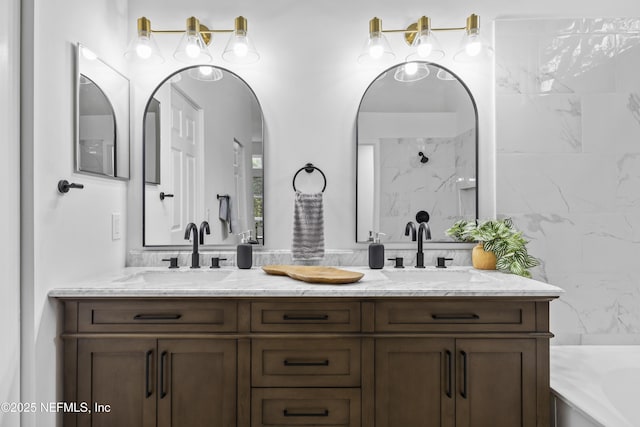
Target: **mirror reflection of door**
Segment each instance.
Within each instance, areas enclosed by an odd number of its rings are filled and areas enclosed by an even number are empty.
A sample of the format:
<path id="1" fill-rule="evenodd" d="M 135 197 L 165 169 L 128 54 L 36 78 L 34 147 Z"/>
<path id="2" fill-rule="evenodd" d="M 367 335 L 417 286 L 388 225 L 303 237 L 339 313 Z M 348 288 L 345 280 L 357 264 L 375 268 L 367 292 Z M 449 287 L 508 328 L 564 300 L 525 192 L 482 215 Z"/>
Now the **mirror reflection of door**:
<path id="1" fill-rule="evenodd" d="M 198 199 L 201 199 L 200 188 L 202 163 L 201 146 L 202 124 L 200 108 L 182 92 L 175 87 L 171 89 L 171 114 L 172 118 L 171 141 L 171 191 L 174 196 L 169 209 L 171 213 L 171 224 L 170 228 L 172 244 L 181 244 L 184 240 L 184 231 L 186 224 L 191 222 L 198 223 L 197 214 Z"/>
<path id="2" fill-rule="evenodd" d="M 260 234 L 259 243 L 263 244 L 262 181 L 263 129 L 262 112 L 254 94 L 244 81 L 231 72 L 213 66 L 196 66 L 181 71 L 167 78 L 152 95 L 145 111 L 144 138 L 145 142 L 144 159 L 146 181 L 143 200 L 144 246 L 190 245 L 184 238 L 184 230 L 188 222 L 199 224 L 205 220 L 210 223 L 211 235 L 206 236 L 205 245 L 236 245 L 239 241 L 237 233 L 251 229 L 253 237 Z M 147 172 L 150 168 L 160 171 L 158 178 Z M 171 198 L 160 199 L 160 193 L 173 194 Z M 149 121 L 158 118 L 157 127 Z M 152 141 L 151 134 L 157 134 Z M 158 103 L 162 108 L 154 108 Z"/>

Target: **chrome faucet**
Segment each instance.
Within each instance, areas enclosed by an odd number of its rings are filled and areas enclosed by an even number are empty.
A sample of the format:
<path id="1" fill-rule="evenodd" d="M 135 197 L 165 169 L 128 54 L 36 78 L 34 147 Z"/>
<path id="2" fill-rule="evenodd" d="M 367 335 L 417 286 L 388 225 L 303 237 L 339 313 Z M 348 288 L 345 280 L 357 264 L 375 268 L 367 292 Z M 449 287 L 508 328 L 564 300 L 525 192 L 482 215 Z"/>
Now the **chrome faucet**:
<path id="1" fill-rule="evenodd" d="M 193 223 L 189 223 L 185 230 L 185 240 L 192 238 L 193 246 L 192 259 L 191 268 L 193 269 L 200 268 L 199 262 L 198 241 L 199 243 L 198 234 L 198 230 L 197 226 Z"/>

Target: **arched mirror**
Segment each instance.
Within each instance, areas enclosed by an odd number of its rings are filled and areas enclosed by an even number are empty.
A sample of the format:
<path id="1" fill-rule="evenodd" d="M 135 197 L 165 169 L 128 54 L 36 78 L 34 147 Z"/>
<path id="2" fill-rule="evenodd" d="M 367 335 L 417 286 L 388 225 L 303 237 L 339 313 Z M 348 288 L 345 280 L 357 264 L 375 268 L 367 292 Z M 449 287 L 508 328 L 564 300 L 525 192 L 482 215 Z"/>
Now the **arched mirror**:
<path id="1" fill-rule="evenodd" d="M 439 65 L 425 62 L 409 62 L 392 67 L 381 74 L 370 84 L 361 101 L 357 119 L 357 169 L 356 242 L 367 242 L 371 231 L 386 233 L 385 242 L 392 243 L 408 242 L 409 238 L 404 236 L 406 222 L 429 222 L 433 242 L 453 242 L 443 232 L 459 219 L 477 219 L 477 157 L 478 125 L 476 103 L 464 82 L 449 70 Z"/>
<path id="2" fill-rule="evenodd" d="M 184 238 L 186 225 L 191 222 L 199 226 L 205 219 L 210 225 L 211 234 L 205 237 L 205 245 L 234 245 L 239 242 L 238 233 L 250 230 L 255 243 L 264 244 L 263 212 L 263 147 L 263 114 L 253 90 L 237 75 L 225 69 L 208 65 L 187 68 L 168 76 L 155 90 L 147 103 L 144 118 L 144 151 L 143 246 L 173 246 L 190 245 Z"/>

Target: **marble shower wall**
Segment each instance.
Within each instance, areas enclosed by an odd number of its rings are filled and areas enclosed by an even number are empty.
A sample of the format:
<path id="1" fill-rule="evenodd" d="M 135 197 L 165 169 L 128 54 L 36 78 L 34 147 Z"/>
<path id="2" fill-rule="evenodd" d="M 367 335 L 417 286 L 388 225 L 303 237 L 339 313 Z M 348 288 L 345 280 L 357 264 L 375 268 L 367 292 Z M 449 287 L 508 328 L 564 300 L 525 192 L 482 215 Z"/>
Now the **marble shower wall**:
<path id="1" fill-rule="evenodd" d="M 460 218 L 475 218 L 475 188 L 462 189 L 464 184 L 468 186 L 469 177 L 475 177 L 475 164 L 471 159 L 475 159 L 475 137 L 474 128 L 465 131 L 454 137 L 398 138 L 389 138 L 381 139 L 380 150 L 380 199 L 380 230 L 387 234 L 383 241 L 399 242 L 407 239 L 404 235 L 404 226 L 408 220 L 414 221 L 417 211 L 424 210 L 430 214 L 429 224 L 433 239 L 439 241 L 452 240 L 443 232 Z M 421 163 L 416 153 L 423 152 L 430 160 L 426 163 Z"/>
<path id="2" fill-rule="evenodd" d="M 530 252 L 542 260 L 542 265 L 533 270 L 534 277 L 562 287 L 567 293 L 551 305 L 551 326 L 556 336 L 555 343 L 640 343 L 640 19 L 537 19 L 533 20 L 497 20 L 495 26 L 496 82 L 497 211 L 500 217 L 509 216 L 531 241 Z"/>

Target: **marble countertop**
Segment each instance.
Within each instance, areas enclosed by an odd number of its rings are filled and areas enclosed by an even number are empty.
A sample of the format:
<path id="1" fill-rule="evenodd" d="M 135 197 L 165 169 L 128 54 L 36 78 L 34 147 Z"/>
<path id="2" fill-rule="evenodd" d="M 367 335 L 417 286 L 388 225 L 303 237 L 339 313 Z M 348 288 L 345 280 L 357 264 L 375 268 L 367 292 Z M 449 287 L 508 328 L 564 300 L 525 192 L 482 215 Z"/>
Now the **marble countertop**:
<path id="1" fill-rule="evenodd" d="M 564 292 L 560 288 L 534 280 L 495 271 L 476 270 L 470 267 L 452 267 L 445 269 L 430 267 L 423 269 L 408 268 L 402 269 L 387 268 L 375 271 L 365 267 L 346 267 L 342 269 L 364 273 L 364 277 L 356 283 L 341 285 L 313 284 L 299 281 L 283 276 L 268 275 L 259 266 L 245 271 L 230 267 L 215 269 L 204 268 L 197 270 L 186 268 L 171 270 L 165 267 L 128 267 L 108 276 L 55 287 L 49 291 L 49 297 L 62 298 L 143 297 L 467 297 L 471 296 L 494 297 L 557 297 Z"/>

